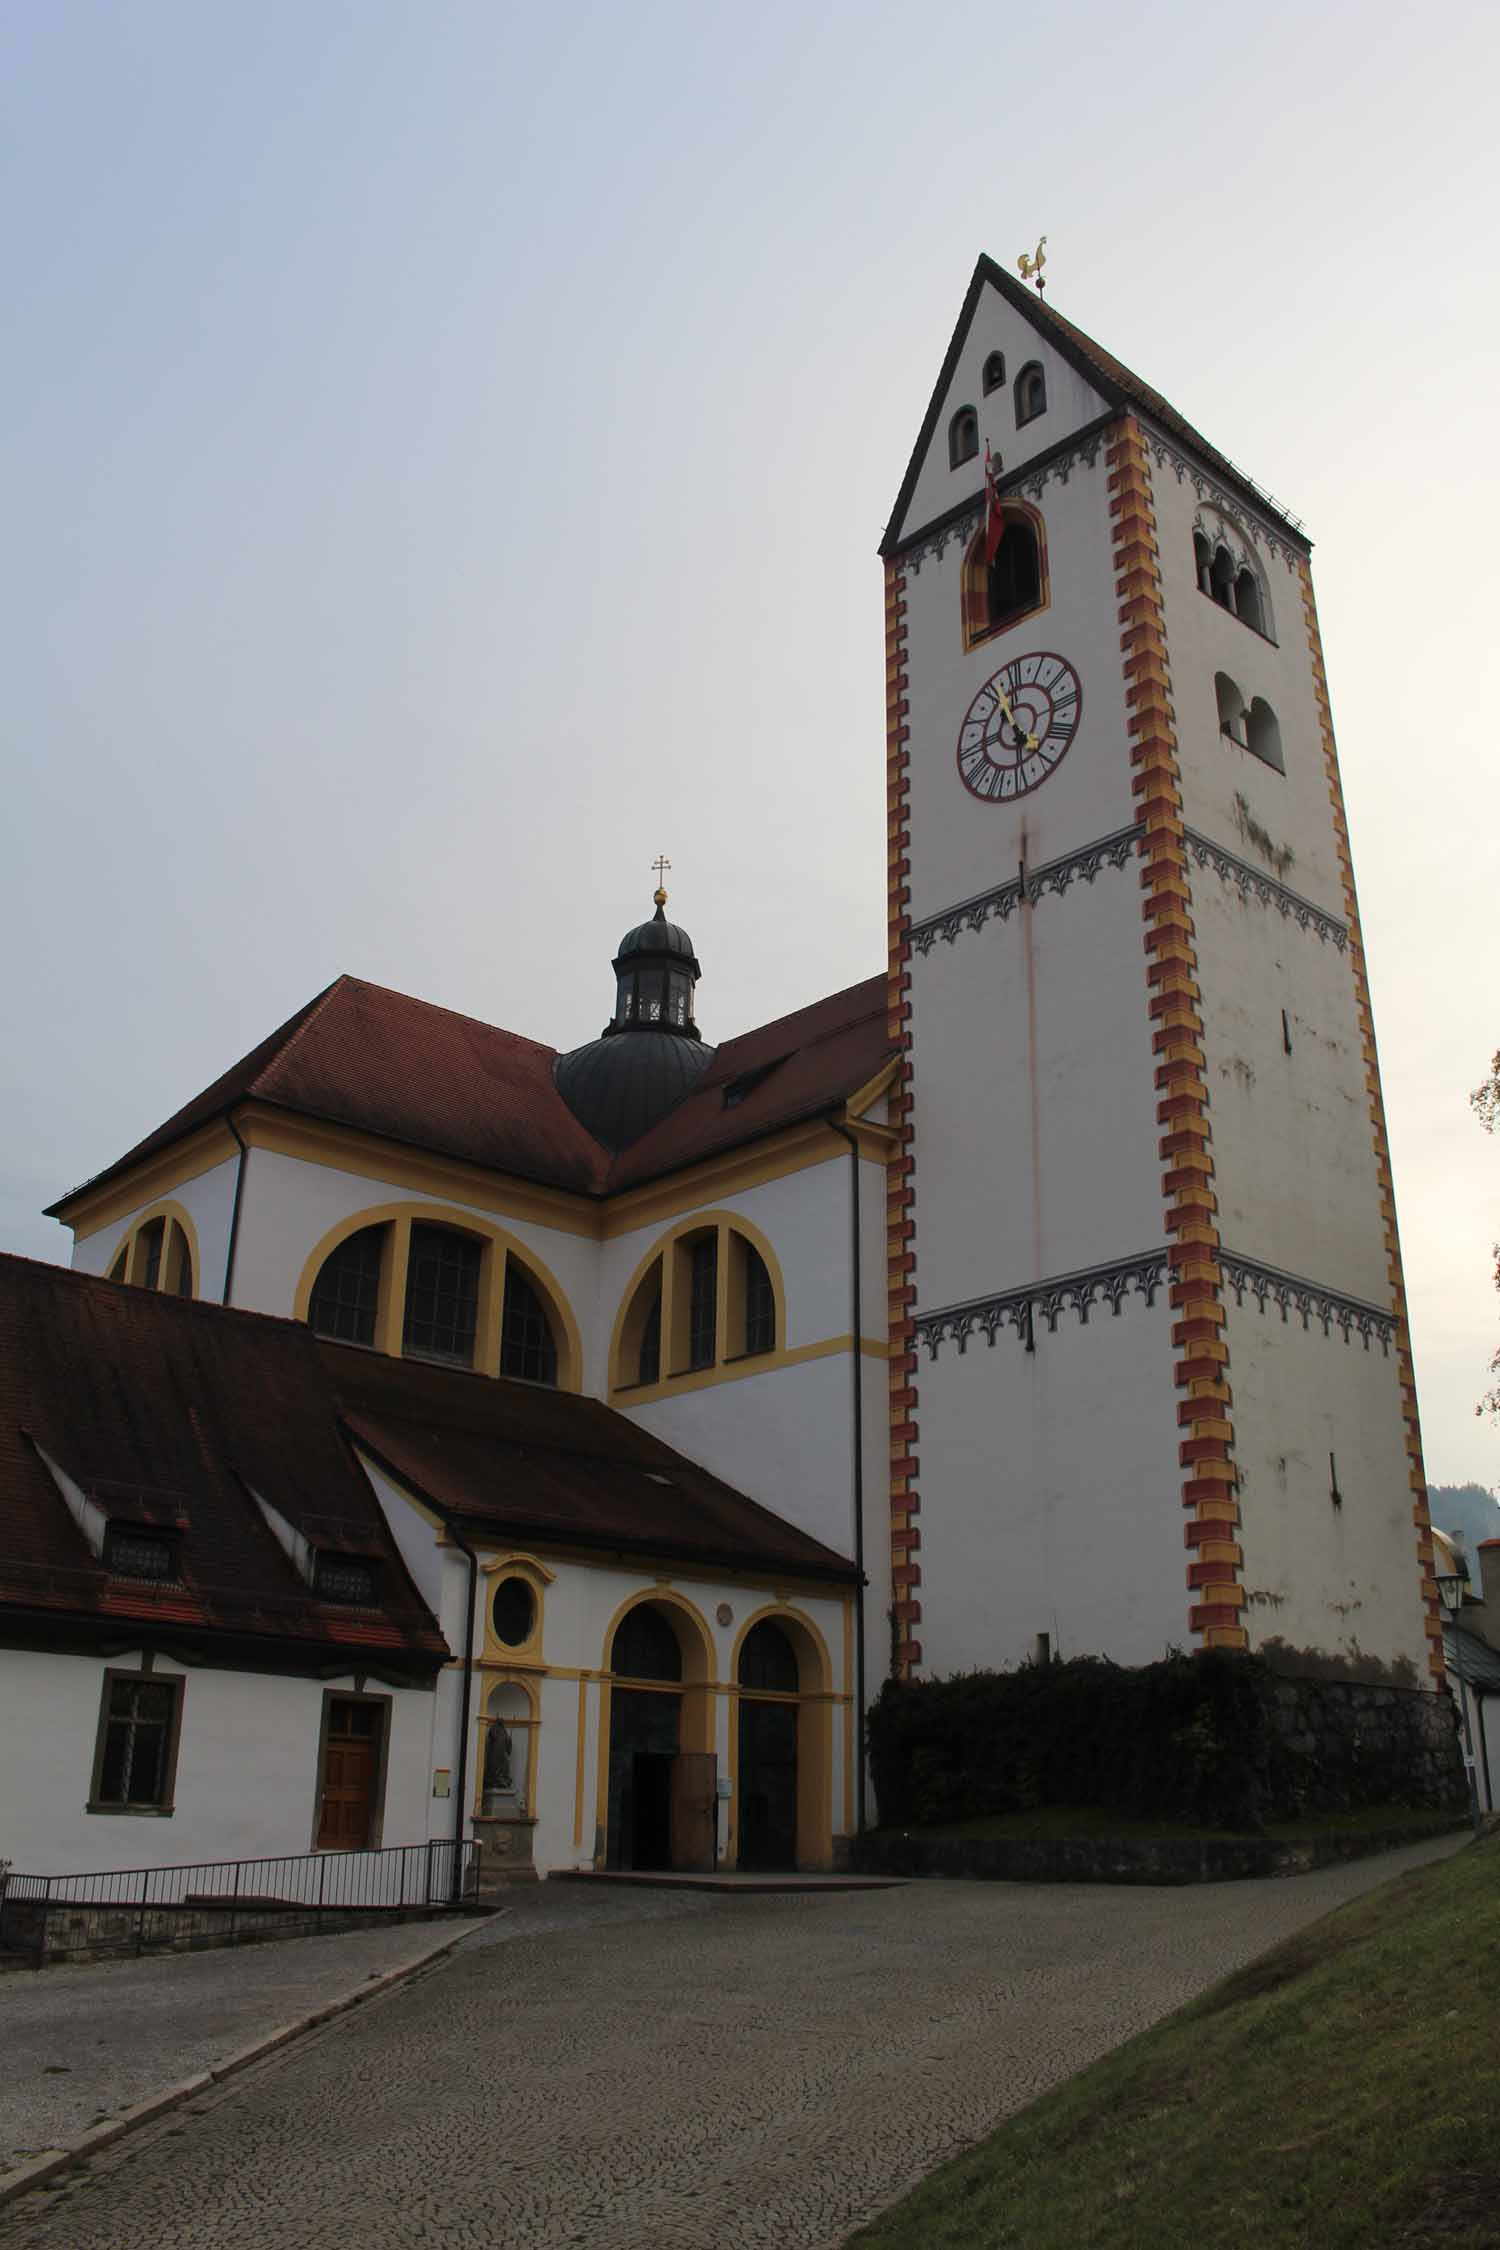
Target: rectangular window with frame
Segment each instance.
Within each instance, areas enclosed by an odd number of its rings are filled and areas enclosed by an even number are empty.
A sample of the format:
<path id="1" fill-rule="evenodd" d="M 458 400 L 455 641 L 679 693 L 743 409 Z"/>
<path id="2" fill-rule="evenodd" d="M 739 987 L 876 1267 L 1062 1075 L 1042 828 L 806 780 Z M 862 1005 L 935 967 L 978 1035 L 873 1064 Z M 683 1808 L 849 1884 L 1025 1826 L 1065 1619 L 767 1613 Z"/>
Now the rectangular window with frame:
<path id="1" fill-rule="evenodd" d="M 171 1812 L 184 1688 L 183 1680 L 148 1674 L 106 1671 L 89 1810 Z"/>

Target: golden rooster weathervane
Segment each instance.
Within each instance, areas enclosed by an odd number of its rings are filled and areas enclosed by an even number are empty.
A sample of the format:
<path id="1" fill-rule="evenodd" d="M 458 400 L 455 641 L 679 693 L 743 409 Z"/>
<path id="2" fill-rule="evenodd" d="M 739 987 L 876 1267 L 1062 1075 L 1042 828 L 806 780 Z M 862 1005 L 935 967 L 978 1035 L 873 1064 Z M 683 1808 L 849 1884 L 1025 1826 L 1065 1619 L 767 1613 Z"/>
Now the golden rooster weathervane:
<path id="1" fill-rule="evenodd" d="M 1044 234 L 1039 241 L 1034 255 L 1021 254 L 1016 262 L 1023 281 L 1034 281 L 1039 295 L 1044 295 L 1045 282 L 1042 276 L 1042 270 L 1046 263 L 1045 248 L 1047 238 Z"/>

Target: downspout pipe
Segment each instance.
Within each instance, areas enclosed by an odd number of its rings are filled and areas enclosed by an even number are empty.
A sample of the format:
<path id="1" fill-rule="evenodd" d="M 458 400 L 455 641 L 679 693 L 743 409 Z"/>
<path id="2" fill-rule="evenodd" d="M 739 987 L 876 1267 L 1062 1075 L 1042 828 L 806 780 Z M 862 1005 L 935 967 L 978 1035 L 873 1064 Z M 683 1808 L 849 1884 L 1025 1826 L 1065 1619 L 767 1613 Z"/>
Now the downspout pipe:
<path id="1" fill-rule="evenodd" d="M 226 1306 L 230 1305 L 238 1236 L 241 1214 L 242 1198 L 248 1147 L 235 1122 L 231 1111 L 227 1110 L 223 1114 L 223 1120 L 238 1146 L 237 1168 L 221 1303 Z"/>
<path id="2" fill-rule="evenodd" d="M 447 1533 L 468 1563 L 461 1702 L 456 1764 L 456 1803 L 453 1834 L 454 1850 L 450 1895 L 456 1905 L 462 1896 L 462 1847 L 467 1813 L 467 1777 L 471 1716 L 476 1595 L 479 1564 L 477 1554 L 463 1536 L 453 1518 L 446 1516 L 442 1519 Z"/>
<path id="3" fill-rule="evenodd" d="M 866 1822 L 866 1770 L 865 1583 L 862 1342 L 862 1247 L 860 1153 L 857 1137 L 845 1123 L 832 1117 L 826 1119 L 832 1130 L 847 1142 L 850 1149 L 851 1285 L 854 1553 L 857 1574 L 855 1592 L 856 1622 L 855 1651 L 855 1773 L 856 1835 L 864 1833 Z"/>

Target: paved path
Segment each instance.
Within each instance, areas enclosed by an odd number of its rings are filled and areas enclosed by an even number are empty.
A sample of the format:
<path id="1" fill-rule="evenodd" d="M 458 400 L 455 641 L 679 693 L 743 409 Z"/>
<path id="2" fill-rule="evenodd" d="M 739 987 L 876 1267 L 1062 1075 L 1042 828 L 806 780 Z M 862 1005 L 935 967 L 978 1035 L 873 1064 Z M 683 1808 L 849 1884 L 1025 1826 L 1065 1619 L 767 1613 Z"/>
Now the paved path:
<path id="1" fill-rule="evenodd" d="M 473 1924 L 423 1921 L 372 1931 L 97 1964 L 6 1971 L 0 1986 L 0 2175 L 26 2158 L 74 2142 L 82 2133 L 173 2085 L 223 2064 L 238 2051 L 296 2019 L 340 2000 L 366 1982 L 424 1958 Z"/>
<path id="2" fill-rule="evenodd" d="M 1377 1882 L 1456 1848 L 1447 1840 L 1299 1879 L 1166 1890 L 927 1883 L 884 1892 L 779 1898 L 545 1886 L 420 1977 L 331 2024 L 0 2214 L 0 2245 L 46 2250 L 504 2250 L 740 2250 L 835 2245 L 919 2175 L 1045 2089 L 1282 1937 Z"/>

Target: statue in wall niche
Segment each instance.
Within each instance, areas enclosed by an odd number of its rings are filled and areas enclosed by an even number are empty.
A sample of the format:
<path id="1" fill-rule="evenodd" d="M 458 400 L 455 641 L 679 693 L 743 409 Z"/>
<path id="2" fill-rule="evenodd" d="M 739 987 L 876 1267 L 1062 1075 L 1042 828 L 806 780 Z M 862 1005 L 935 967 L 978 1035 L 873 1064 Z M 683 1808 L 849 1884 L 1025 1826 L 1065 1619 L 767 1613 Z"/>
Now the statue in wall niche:
<path id="1" fill-rule="evenodd" d="M 487 1727 L 484 1751 L 482 1784 L 484 1809 L 487 1813 L 501 1809 L 501 1800 L 514 1798 L 515 1791 L 512 1763 L 512 1737 L 503 1719 L 494 1716 Z"/>

